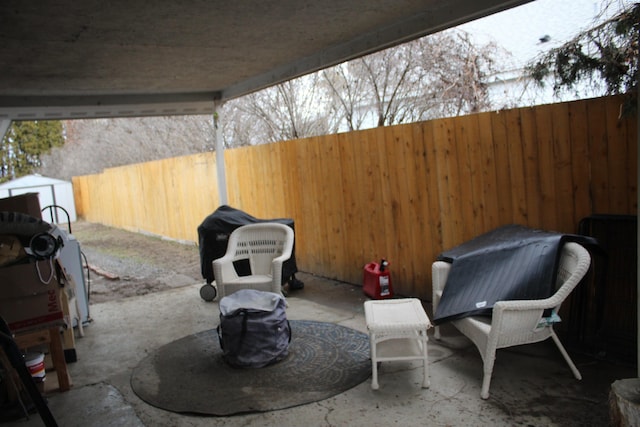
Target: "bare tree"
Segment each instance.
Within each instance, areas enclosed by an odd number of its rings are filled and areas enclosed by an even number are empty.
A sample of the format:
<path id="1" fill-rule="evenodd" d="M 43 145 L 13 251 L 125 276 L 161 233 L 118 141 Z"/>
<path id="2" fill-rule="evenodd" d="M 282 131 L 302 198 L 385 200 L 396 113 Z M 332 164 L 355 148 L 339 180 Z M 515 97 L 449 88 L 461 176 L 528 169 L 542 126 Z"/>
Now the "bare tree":
<path id="1" fill-rule="evenodd" d="M 219 111 L 224 145 L 227 148 L 255 145 L 262 142 L 260 136 L 263 134 L 260 128 L 261 124 L 251 115 L 245 112 L 244 103 L 244 97 L 226 102 Z"/>
<path id="2" fill-rule="evenodd" d="M 351 63 L 347 62 L 328 69 L 323 71 L 321 83 L 327 87 L 328 95 L 332 105 L 332 109 L 330 113 L 332 117 L 342 118 L 348 131 L 362 129 L 366 116 L 361 110 L 367 103 L 367 93 L 365 80 L 359 77 L 357 70 L 355 70 Z"/>
<path id="3" fill-rule="evenodd" d="M 68 180 L 73 176 L 101 172 L 104 168 L 214 150 L 214 139 L 213 118 L 209 116 L 180 116 L 176 117 L 158 117 L 115 119 L 93 119 L 65 121 L 66 139 L 64 146 L 52 150 L 50 154 L 43 156 L 38 173 L 52 177 Z"/>
<path id="4" fill-rule="evenodd" d="M 360 68 L 361 73 L 370 90 L 371 110 L 375 114 L 377 126 L 383 126 L 389 124 L 402 123 L 409 113 L 410 105 L 402 100 L 407 100 L 417 93 L 417 86 L 420 81 L 415 75 L 415 65 L 412 46 L 404 45 L 395 49 L 390 49 L 356 60 L 356 67 Z"/>
<path id="5" fill-rule="evenodd" d="M 331 68 L 322 72 L 324 83 L 328 88 L 336 110 L 341 115 L 343 124 L 349 131 L 368 126 L 384 126 L 485 110 L 490 108 L 484 77 L 492 71 L 493 59 L 498 49 L 493 45 L 477 47 L 471 42 L 468 34 L 458 30 L 452 30 L 432 35 Z"/>
<path id="6" fill-rule="evenodd" d="M 320 74 L 316 73 L 282 83 L 274 87 L 262 90 L 226 104 L 225 111 L 233 111 L 227 118 L 253 123 L 252 127 L 254 131 L 248 143 L 254 145 L 259 143 L 272 142 L 293 139 L 335 132 L 324 114 L 328 101 L 318 83 Z M 233 139 L 227 132 L 227 139 Z M 242 113 L 245 117 L 241 118 Z"/>
<path id="7" fill-rule="evenodd" d="M 417 40 L 415 48 L 418 52 L 417 59 L 424 89 L 423 98 L 430 100 L 420 105 L 415 105 L 415 109 L 423 119 L 484 111 L 491 108 L 485 80 L 486 76 L 494 71 L 494 58 L 499 54 L 497 46 L 491 43 L 480 47 L 473 44 L 468 33 L 458 30 L 450 30 L 434 35 L 437 37 L 429 37 Z"/>

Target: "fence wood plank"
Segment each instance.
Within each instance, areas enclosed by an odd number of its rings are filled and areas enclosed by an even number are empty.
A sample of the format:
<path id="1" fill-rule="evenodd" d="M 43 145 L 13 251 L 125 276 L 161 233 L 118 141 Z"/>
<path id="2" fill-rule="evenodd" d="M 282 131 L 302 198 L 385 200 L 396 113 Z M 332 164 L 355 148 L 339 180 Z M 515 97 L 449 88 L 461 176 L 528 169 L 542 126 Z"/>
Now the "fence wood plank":
<path id="1" fill-rule="evenodd" d="M 600 99 L 595 102 L 587 105 L 588 118 L 585 125 L 588 127 L 589 148 L 592 158 L 596 158 L 600 160 L 591 164 L 592 196 L 592 204 L 594 213 L 610 213 L 608 208 L 609 200 L 607 188 L 610 184 L 607 182 L 608 178 L 609 150 L 608 145 L 608 137 L 606 127 L 606 121 L 602 119 L 606 116 L 605 105 Z"/>
<path id="2" fill-rule="evenodd" d="M 520 110 L 511 110 L 502 112 L 505 118 L 506 132 L 507 139 L 506 142 L 507 157 L 509 162 L 508 167 L 510 175 L 511 189 L 512 196 L 511 217 L 513 222 L 519 224 L 528 224 L 528 207 L 526 195 L 526 171 L 524 165 L 524 161 Z"/>
<path id="3" fill-rule="evenodd" d="M 295 153 L 295 147 L 291 144 L 295 141 L 286 141 L 278 144 L 280 153 L 279 160 L 280 160 L 279 171 L 282 177 L 281 185 L 283 189 L 283 203 L 279 216 L 287 218 L 293 218 L 295 227 L 295 216 L 298 211 L 297 199 L 300 197 L 296 180 L 295 168 L 296 170 L 295 160 L 292 154 Z"/>
<path id="4" fill-rule="evenodd" d="M 588 146 L 588 133 L 585 125 L 587 118 L 587 111 L 585 103 L 571 103 L 569 107 L 571 166 L 573 186 L 572 198 L 574 206 L 574 214 L 572 220 L 575 228 L 581 219 L 592 213 L 591 198 L 589 193 L 590 187 L 590 173 L 589 169 L 590 157 Z"/>
<path id="5" fill-rule="evenodd" d="M 626 178 L 630 175 L 629 163 L 627 157 L 629 140 L 627 134 L 627 129 L 623 122 L 619 119 L 619 111 L 620 103 L 611 98 L 605 100 L 607 135 L 621 135 L 613 144 L 608 144 L 608 174 L 607 181 L 609 184 L 608 188 L 610 212 L 615 214 L 629 211 L 629 199 L 625 197 L 627 184 Z M 616 107 L 618 107 L 618 113 L 616 113 Z"/>
<path id="6" fill-rule="evenodd" d="M 356 261 L 359 253 L 358 242 L 354 242 L 354 238 L 351 234 L 352 230 L 351 223 L 354 217 L 353 212 L 350 211 L 355 204 L 352 186 L 353 180 L 353 151 L 349 151 L 350 155 L 348 158 L 344 156 L 343 145 L 349 144 L 343 132 L 335 141 L 334 155 L 340 160 L 340 166 L 339 175 L 335 175 L 339 183 L 339 188 L 334 190 L 337 192 L 336 197 L 338 205 L 339 220 L 338 224 L 341 247 L 341 255 L 342 277 L 348 277 L 352 280 L 358 280 L 360 269 Z"/>
<path id="7" fill-rule="evenodd" d="M 499 203 L 499 197 L 498 190 L 500 187 L 497 181 L 497 169 L 494 140 L 491 124 L 491 116 L 489 113 L 477 114 L 478 126 L 479 164 L 478 164 L 481 181 L 483 220 L 481 233 L 494 229 L 500 225 L 498 217 Z"/>
<path id="8" fill-rule="evenodd" d="M 409 221 L 408 228 L 409 238 L 407 251 L 412 260 L 412 276 L 406 279 L 407 283 L 411 283 L 412 294 L 418 294 L 421 288 L 426 287 L 430 289 L 431 285 L 431 270 L 423 267 L 436 259 L 434 253 L 440 250 L 440 246 L 437 217 L 431 209 L 429 199 L 432 195 L 437 198 L 437 190 L 435 184 L 431 186 L 431 180 L 433 176 L 433 167 L 432 156 L 425 135 L 425 126 L 406 126 L 405 131 L 408 142 L 406 155 L 407 161 L 407 184 L 413 188 L 409 199 L 408 215 Z"/>
<path id="9" fill-rule="evenodd" d="M 540 183 L 540 202 L 542 205 L 542 219 L 541 228 L 550 229 L 554 229 L 557 222 L 556 205 L 558 201 L 556 195 L 556 172 L 554 166 L 553 137 L 553 128 L 551 112 L 549 109 L 536 109 L 537 137 L 540 161 L 538 165 L 539 169 Z"/>
<path id="10" fill-rule="evenodd" d="M 556 229 L 567 230 L 577 230 L 574 220 L 575 215 L 574 192 L 574 186 L 572 168 L 571 135 L 569 121 L 569 111 L 568 104 L 564 103 L 560 104 L 551 104 L 550 108 L 553 119 L 554 147 L 554 151 L 556 176 L 556 189 L 555 191 L 557 203 L 556 213 L 557 217 Z"/>
<path id="11" fill-rule="evenodd" d="M 360 223 L 362 215 L 358 198 L 358 171 L 356 167 L 359 152 L 353 142 L 347 138 L 345 133 L 337 134 L 337 155 L 341 162 L 340 177 L 341 185 L 340 190 L 341 196 L 341 205 L 340 209 L 341 215 L 340 233 L 343 247 L 343 277 L 352 283 L 359 283 L 361 279 L 360 267 L 364 262 L 361 243 L 362 239 Z"/>
<path id="12" fill-rule="evenodd" d="M 349 269 L 346 261 L 347 257 L 345 249 L 344 228 L 344 206 L 342 172 L 342 160 L 339 156 L 340 152 L 337 138 L 322 137 L 318 140 L 321 151 L 321 162 L 323 174 L 322 193 L 326 202 L 326 213 L 325 217 L 326 223 L 323 237 L 326 245 L 329 249 L 326 269 L 335 271 L 334 277 L 344 277 Z"/>
<path id="13" fill-rule="evenodd" d="M 508 224 L 514 222 L 512 212 L 513 202 L 513 195 L 511 178 L 509 152 L 509 144 L 507 128 L 507 116 L 503 110 L 497 114 L 492 115 L 492 125 L 494 140 L 494 146 L 497 171 L 496 177 L 501 187 L 497 217 L 500 224 Z M 510 189 L 505 192 L 504 189 Z"/>
<path id="14" fill-rule="evenodd" d="M 365 174 L 362 184 L 363 190 L 367 198 L 367 204 L 364 211 L 368 213 L 367 218 L 363 225 L 366 229 L 366 236 L 363 243 L 367 249 L 367 260 L 375 260 L 381 256 L 385 256 L 386 246 L 384 239 L 384 211 L 385 209 L 383 197 L 384 192 L 381 182 L 379 159 L 377 151 L 376 129 L 363 131 L 360 135 L 363 146 L 364 154 L 362 158 Z"/>
<path id="15" fill-rule="evenodd" d="M 416 219 L 422 224 L 422 233 L 416 236 L 419 240 L 424 239 L 424 243 L 420 241 L 417 247 L 424 249 L 420 261 L 422 266 L 421 271 L 430 279 L 431 273 L 430 267 L 425 273 L 424 264 L 434 260 L 437 255 L 444 250 L 443 237 L 443 227 L 440 200 L 445 198 L 440 193 L 438 182 L 438 165 L 437 146 L 434 136 L 434 121 L 429 121 L 415 127 L 415 134 L 417 138 L 422 138 L 422 143 L 417 147 L 418 153 L 424 160 L 424 164 L 418 164 L 419 179 L 425 183 L 425 195 Z M 430 285 L 430 280 L 426 282 Z"/>
<path id="16" fill-rule="evenodd" d="M 539 196 L 541 192 L 540 168 L 538 167 L 539 159 L 539 148 L 537 140 L 537 128 L 535 110 L 532 108 L 524 108 L 520 110 L 521 139 L 523 162 L 523 170 L 525 178 L 525 202 L 527 207 L 525 225 L 531 226 L 537 228 L 542 228 L 542 211 L 544 207 L 540 202 Z"/>
<path id="17" fill-rule="evenodd" d="M 413 152 L 410 147 L 413 139 L 413 134 L 409 125 L 398 125 L 385 128 L 387 152 L 387 157 L 389 164 L 389 186 L 391 198 L 390 210 L 392 215 L 394 230 L 392 251 L 388 255 L 393 263 L 393 271 L 399 281 L 410 282 L 410 278 L 414 276 L 414 267 L 413 248 L 411 236 L 413 232 L 414 223 L 411 216 L 411 205 L 416 196 L 416 181 L 409 181 L 408 176 L 410 174 L 408 162 Z"/>
<path id="18" fill-rule="evenodd" d="M 478 215 L 475 198 L 478 191 L 478 183 L 475 179 L 475 169 L 472 165 L 472 160 L 477 156 L 476 145 L 472 135 L 473 131 L 472 126 L 472 116 L 463 116 L 457 122 L 457 126 L 454 126 L 455 131 L 456 151 L 455 157 L 457 161 L 457 179 L 460 184 L 458 188 L 459 194 L 459 207 L 460 218 L 458 223 L 461 229 L 460 243 L 474 235 L 474 228 Z"/>
<path id="19" fill-rule="evenodd" d="M 452 126 L 451 120 L 445 119 L 434 122 L 434 139 L 438 147 L 436 153 L 437 158 L 438 184 L 438 191 L 440 195 L 440 219 L 442 226 L 442 232 L 443 248 L 448 249 L 463 242 L 462 223 L 460 216 L 461 209 L 460 188 L 461 184 L 459 178 L 456 156 L 457 154 L 455 136 L 455 130 Z"/>

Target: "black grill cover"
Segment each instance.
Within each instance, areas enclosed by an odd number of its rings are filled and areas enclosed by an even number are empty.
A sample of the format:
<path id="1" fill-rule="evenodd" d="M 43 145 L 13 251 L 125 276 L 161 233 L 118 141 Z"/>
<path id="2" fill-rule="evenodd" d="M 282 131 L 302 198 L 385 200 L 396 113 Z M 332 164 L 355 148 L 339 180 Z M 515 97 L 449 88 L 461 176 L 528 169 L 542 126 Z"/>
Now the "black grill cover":
<path id="1" fill-rule="evenodd" d="M 287 225 L 294 229 L 294 221 L 288 218 L 268 219 L 258 219 L 242 211 L 223 204 L 204 220 L 198 228 L 199 247 L 201 262 L 201 273 L 206 282 L 210 284 L 215 280 L 212 265 L 212 261 L 225 255 L 230 234 L 237 228 L 246 224 L 266 222 L 275 222 Z M 297 271 L 297 267 L 295 259 L 295 243 L 291 258 L 283 263 L 283 272 L 282 277 L 283 285 L 291 279 Z M 239 275 L 249 275 L 248 266 L 241 264 L 235 266 Z"/>

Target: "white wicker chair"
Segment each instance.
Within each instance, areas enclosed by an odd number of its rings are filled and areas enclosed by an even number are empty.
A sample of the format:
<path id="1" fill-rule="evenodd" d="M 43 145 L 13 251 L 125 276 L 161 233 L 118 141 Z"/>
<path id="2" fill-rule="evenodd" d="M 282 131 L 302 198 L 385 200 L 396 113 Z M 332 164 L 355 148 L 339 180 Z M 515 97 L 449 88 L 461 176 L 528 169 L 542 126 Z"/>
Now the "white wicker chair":
<path id="1" fill-rule="evenodd" d="M 291 257 L 294 243 L 294 233 L 291 227 L 278 223 L 256 223 L 241 226 L 234 230 L 230 235 L 226 253 L 223 257 L 213 261 L 212 265 L 219 297 L 220 299 L 240 289 L 253 289 L 277 293 L 282 295 L 282 264 Z M 233 262 L 248 262 L 252 274 L 247 276 L 239 276 Z"/>
<path id="2" fill-rule="evenodd" d="M 537 300 L 498 301 L 493 308 L 492 316 L 473 316 L 453 320 L 452 324 L 475 344 L 479 351 L 484 365 L 484 376 L 482 384 L 481 397 L 486 400 L 489 396 L 489 388 L 497 349 L 542 341 L 551 336 L 578 381 L 582 378 L 580 373 L 562 345 L 553 328 L 552 323 L 544 322 L 543 313 L 548 309 L 553 309 L 556 314 L 562 303 L 588 271 L 591 259 L 587 250 L 577 243 L 569 242 L 562 247 L 555 294 L 549 298 Z M 432 264 L 433 294 L 433 308 L 434 314 L 439 303 L 451 266 L 448 262 L 437 261 Z M 434 339 L 441 339 L 439 327 L 435 327 Z"/>

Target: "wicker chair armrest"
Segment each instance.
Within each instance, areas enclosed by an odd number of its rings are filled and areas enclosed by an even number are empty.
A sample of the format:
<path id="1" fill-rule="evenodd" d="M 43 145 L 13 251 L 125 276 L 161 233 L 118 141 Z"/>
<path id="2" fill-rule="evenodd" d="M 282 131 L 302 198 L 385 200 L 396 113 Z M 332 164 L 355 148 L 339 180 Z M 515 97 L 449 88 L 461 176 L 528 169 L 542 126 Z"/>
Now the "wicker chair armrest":
<path id="1" fill-rule="evenodd" d="M 494 304 L 492 318 L 492 328 L 496 325 L 499 332 L 505 328 L 515 328 L 517 324 L 521 327 L 532 328 L 536 327 L 542 318 L 545 310 L 555 309 L 562 303 L 562 299 L 558 298 L 555 294 L 553 297 L 539 300 L 523 300 L 499 301 Z"/>
<path id="2" fill-rule="evenodd" d="M 442 261 L 435 261 L 432 265 L 432 277 L 433 291 L 442 291 L 445 287 L 449 272 L 451 268 L 452 264 Z"/>
<path id="3" fill-rule="evenodd" d="M 223 281 L 221 282 L 237 279 L 237 273 L 233 264 L 234 259 L 235 261 L 235 254 L 231 253 L 227 253 L 222 257 L 212 261 L 212 264 L 214 275 L 217 281 Z"/>
<path id="4" fill-rule="evenodd" d="M 274 258 L 272 262 L 273 262 L 274 266 L 277 262 L 278 264 L 282 264 L 286 261 L 291 258 L 291 252 L 287 253 L 283 253 L 283 254 L 279 256 Z"/>
<path id="5" fill-rule="evenodd" d="M 497 311 L 512 311 L 535 310 L 544 310 L 554 308 L 561 302 L 556 298 L 551 297 L 546 299 L 534 300 L 521 300 L 497 301 L 494 305 L 493 310 L 494 316 Z"/>

